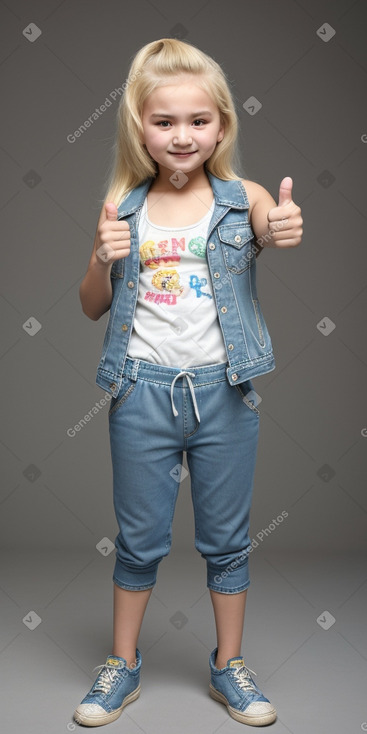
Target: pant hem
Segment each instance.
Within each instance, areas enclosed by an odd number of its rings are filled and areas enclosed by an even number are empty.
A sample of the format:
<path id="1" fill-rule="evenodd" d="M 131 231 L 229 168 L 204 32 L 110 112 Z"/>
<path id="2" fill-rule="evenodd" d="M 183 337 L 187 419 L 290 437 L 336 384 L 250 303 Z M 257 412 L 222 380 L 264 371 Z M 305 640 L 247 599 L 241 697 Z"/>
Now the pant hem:
<path id="1" fill-rule="evenodd" d="M 225 594 L 235 594 L 245 590 L 249 587 L 250 583 L 250 581 L 247 582 L 237 587 L 230 589 L 208 583 L 207 586 L 210 589 L 217 592 Z"/>
<path id="2" fill-rule="evenodd" d="M 115 576 L 113 576 L 113 581 L 118 587 L 123 589 L 135 591 L 146 590 L 154 587 L 155 585 L 155 581 L 151 584 L 147 585 L 134 586 L 130 584 L 124 583 L 118 580 L 117 580 Z"/>
<path id="3" fill-rule="evenodd" d="M 128 566 L 116 555 L 115 565 L 113 571 L 113 580 L 116 585 L 127 590 L 144 590 L 152 588 L 156 584 L 157 578 L 158 563 L 156 561 L 148 566 L 144 567 L 139 566 L 133 567 Z"/>

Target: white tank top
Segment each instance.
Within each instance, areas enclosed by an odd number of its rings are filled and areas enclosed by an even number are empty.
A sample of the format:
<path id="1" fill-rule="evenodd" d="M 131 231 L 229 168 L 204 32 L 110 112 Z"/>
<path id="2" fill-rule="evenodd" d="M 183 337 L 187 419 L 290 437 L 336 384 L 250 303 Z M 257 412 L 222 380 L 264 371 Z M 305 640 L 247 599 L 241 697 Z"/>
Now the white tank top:
<path id="1" fill-rule="evenodd" d="M 205 252 L 208 228 L 214 207 L 214 203 L 202 219 L 194 224 L 178 228 L 158 226 L 150 222 L 147 215 L 147 198 L 142 207 L 138 230 L 139 236 L 140 269 L 138 297 L 132 332 L 127 355 L 154 363 L 182 368 L 227 362 L 227 357 L 216 309 Z"/>

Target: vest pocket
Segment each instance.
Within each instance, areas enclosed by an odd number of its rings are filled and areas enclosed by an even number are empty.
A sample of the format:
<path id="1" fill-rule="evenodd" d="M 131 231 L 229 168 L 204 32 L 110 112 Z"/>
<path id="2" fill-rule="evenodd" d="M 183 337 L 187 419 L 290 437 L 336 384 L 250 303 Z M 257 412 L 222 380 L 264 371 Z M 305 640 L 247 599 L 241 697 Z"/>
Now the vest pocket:
<path id="1" fill-rule="evenodd" d="M 222 245 L 222 249 L 227 269 L 232 272 L 239 274 L 245 272 L 251 265 L 256 253 L 252 251 L 252 246 L 255 238 L 250 223 L 233 223 L 224 225 L 218 227 L 218 235 Z"/>
<path id="2" fill-rule="evenodd" d="M 254 308 L 254 312 L 258 329 L 259 338 L 259 342 L 262 347 L 266 346 L 265 345 L 265 339 L 260 316 L 261 311 L 260 310 L 260 306 L 258 298 L 252 298 L 253 306 Z"/>

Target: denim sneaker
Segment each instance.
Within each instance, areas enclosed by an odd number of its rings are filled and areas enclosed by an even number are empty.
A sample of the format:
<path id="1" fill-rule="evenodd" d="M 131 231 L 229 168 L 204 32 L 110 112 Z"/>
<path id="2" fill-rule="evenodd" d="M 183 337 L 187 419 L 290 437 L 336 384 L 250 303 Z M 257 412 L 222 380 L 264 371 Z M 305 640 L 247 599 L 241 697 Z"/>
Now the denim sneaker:
<path id="1" fill-rule="evenodd" d="M 209 686 L 209 692 L 212 698 L 226 705 L 228 711 L 231 717 L 240 722 L 251 725 L 258 726 L 269 724 L 276 720 L 276 711 L 269 701 L 262 693 L 253 680 L 250 673 L 257 674 L 245 666 L 243 657 L 234 657 L 228 660 L 226 667 L 219 669 L 215 666 L 217 647 L 210 655 L 209 663 L 211 672 L 211 682 Z"/>
<path id="2" fill-rule="evenodd" d="M 140 652 L 136 648 L 136 661 L 134 669 L 127 667 L 127 662 L 124 658 L 112 655 L 108 656 L 105 664 L 97 666 L 92 670 L 101 669 L 96 680 L 87 694 L 74 712 L 74 720 L 79 724 L 90 726 L 100 726 L 111 722 L 117 719 L 126 705 L 139 697 L 140 691 L 140 671 L 142 659 Z"/>

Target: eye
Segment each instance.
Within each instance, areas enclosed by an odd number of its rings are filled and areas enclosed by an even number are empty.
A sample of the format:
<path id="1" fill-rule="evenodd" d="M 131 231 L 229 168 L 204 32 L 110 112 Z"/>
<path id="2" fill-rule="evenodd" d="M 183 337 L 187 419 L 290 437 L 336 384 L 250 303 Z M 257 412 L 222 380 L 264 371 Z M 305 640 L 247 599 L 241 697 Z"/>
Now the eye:
<path id="1" fill-rule="evenodd" d="M 204 120 L 198 119 L 193 121 L 194 126 L 198 127 L 206 124 L 206 121 Z M 158 126 L 162 126 L 166 127 L 166 125 L 171 125 L 171 123 L 167 120 L 163 120 L 156 123 Z M 196 125 L 195 123 L 200 123 L 200 125 Z"/>

